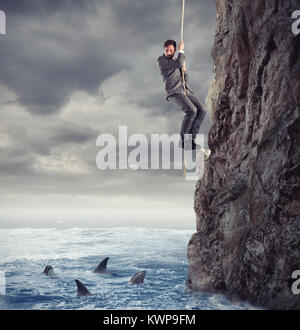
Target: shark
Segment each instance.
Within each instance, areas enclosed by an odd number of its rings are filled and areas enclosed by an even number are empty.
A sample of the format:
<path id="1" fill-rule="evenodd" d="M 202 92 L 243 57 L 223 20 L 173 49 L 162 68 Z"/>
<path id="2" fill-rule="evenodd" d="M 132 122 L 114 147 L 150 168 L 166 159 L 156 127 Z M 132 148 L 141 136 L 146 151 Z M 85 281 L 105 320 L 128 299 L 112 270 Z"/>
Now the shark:
<path id="1" fill-rule="evenodd" d="M 92 294 L 90 292 L 85 286 L 82 282 L 76 279 L 75 280 L 75 281 L 77 285 L 77 295 L 78 297 L 91 296 Z"/>
<path id="2" fill-rule="evenodd" d="M 51 265 L 46 265 L 46 266 L 43 272 L 46 276 L 48 276 L 52 278 L 55 276 L 53 268 Z"/>
<path id="3" fill-rule="evenodd" d="M 94 270 L 93 272 L 96 273 L 101 274 L 112 275 L 109 271 L 108 273 L 106 266 L 107 268 L 107 262 L 109 258 L 110 257 L 105 257 L 107 258 L 104 258 Z"/>
<path id="4" fill-rule="evenodd" d="M 129 281 L 130 284 L 141 284 L 145 281 L 144 280 L 146 273 L 146 271 L 143 271 L 139 272 L 132 277 Z"/>

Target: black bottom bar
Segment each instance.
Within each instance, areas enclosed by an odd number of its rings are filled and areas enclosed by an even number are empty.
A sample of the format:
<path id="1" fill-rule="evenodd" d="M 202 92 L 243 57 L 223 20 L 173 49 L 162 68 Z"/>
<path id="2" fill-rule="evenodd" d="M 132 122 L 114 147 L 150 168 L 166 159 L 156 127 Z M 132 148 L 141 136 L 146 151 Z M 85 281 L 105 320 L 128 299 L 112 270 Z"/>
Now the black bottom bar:
<path id="1" fill-rule="evenodd" d="M 5 321 L 11 327 L 20 326 L 32 329 L 46 326 L 56 327 L 65 324 L 69 330 L 70 326 L 79 327 L 81 326 L 105 329 L 129 328 L 133 329 L 139 327 L 150 328 L 182 327 L 208 329 L 212 327 L 227 327 L 240 329 L 246 327 L 255 327 L 263 321 L 267 322 L 268 328 L 273 325 L 278 327 L 282 325 L 286 328 L 290 324 L 296 324 L 296 317 L 298 314 L 294 311 L 270 311 L 266 310 L 242 311 L 194 311 L 178 310 L 174 311 L 162 310 L 117 310 L 69 311 L 28 311 L 11 310 L 7 311 L 0 311 L 2 325 Z M 283 315 L 283 313 L 289 313 L 289 315 Z"/>

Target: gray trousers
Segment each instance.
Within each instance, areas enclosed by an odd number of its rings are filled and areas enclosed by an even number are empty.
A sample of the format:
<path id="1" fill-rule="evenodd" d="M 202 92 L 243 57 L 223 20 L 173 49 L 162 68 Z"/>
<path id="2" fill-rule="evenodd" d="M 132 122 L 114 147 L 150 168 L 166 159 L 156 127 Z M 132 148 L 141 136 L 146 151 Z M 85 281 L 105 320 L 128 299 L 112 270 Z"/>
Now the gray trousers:
<path id="1" fill-rule="evenodd" d="M 187 95 L 183 94 L 173 94 L 167 98 L 168 100 L 177 105 L 181 110 L 185 112 L 185 115 L 182 122 L 180 135 L 181 135 L 182 146 L 183 146 L 184 134 L 192 134 L 192 138 L 195 138 L 199 131 L 200 126 L 204 118 L 206 113 L 205 108 L 202 102 L 193 94 L 187 91 Z"/>

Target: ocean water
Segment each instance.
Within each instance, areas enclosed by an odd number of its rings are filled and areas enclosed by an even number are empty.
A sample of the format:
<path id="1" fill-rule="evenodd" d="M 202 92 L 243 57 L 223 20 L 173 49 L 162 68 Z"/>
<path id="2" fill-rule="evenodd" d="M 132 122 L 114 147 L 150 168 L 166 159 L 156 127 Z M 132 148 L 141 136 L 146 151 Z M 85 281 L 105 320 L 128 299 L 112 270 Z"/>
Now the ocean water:
<path id="1" fill-rule="evenodd" d="M 221 295 L 192 292 L 186 288 L 185 283 L 188 272 L 188 263 L 186 255 L 187 243 L 193 232 L 192 230 L 128 227 L 100 228 L 76 228 L 68 229 L 56 228 L 18 228 L 0 229 L 0 273 L 5 284 L 5 293 L 2 285 L 0 296 L 0 309 L 48 309 L 53 310 L 60 309 L 161 309 L 175 310 L 180 309 L 194 310 L 209 309 L 256 309 L 245 302 L 231 302 Z M 104 257 L 109 257 L 107 268 L 114 276 L 96 274 L 92 272 Z M 131 285 L 127 283 L 133 275 L 142 270 L 147 271 L 144 283 L 140 285 Z M 93 295 L 89 297 L 77 297 L 77 287 L 74 279 L 79 279 Z M 43 270 L 48 263 L 54 267 L 55 277 L 51 278 L 44 275 Z"/>

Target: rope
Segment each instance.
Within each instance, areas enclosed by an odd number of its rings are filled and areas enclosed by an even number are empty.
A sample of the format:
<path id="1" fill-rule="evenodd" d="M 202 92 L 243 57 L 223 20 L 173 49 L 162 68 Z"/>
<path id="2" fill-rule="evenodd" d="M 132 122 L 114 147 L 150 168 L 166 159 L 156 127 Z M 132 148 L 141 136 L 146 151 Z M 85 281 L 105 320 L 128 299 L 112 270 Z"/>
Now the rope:
<path id="1" fill-rule="evenodd" d="M 181 39 L 179 40 L 183 40 L 183 33 L 184 17 L 185 1 L 186 0 L 182 0 L 182 10 L 181 25 L 181 30 L 180 37 Z"/>
<path id="2" fill-rule="evenodd" d="M 186 174 L 186 166 L 187 168 L 186 161 L 187 157 L 186 154 L 186 150 L 184 149 L 183 148 L 184 152 L 184 163 L 183 176 L 187 175 Z"/>
<path id="3" fill-rule="evenodd" d="M 180 40 L 183 40 L 183 34 L 184 18 L 185 0 L 182 0 L 182 8 L 181 25 L 180 36 Z M 186 151 L 187 150 L 183 149 L 184 153 L 184 165 L 183 176 L 187 175 L 186 174 Z M 186 88 L 184 74 L 183 68 L 181 69 L 182 73 L 182 83 L 183 81 L 184 94 L 186 94 Z"/>
<path id="4" fill-rule="evenodd" d="M 182 0 L 182 10 L 181 23 L 180 40 L 183 40 L 183 34 L 184 18 L 184 14 L 185 4 L 185 0 Z M 184 91 L 184 94 L 186 94 L 186 88 L 184 74 L 183 68 L 181 69 L 182 73 L 182 79 Z"/>

